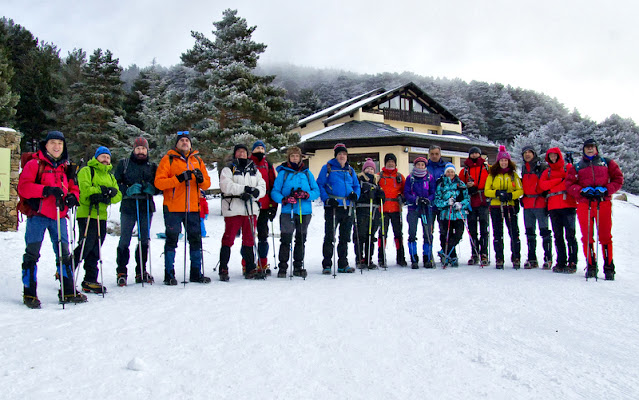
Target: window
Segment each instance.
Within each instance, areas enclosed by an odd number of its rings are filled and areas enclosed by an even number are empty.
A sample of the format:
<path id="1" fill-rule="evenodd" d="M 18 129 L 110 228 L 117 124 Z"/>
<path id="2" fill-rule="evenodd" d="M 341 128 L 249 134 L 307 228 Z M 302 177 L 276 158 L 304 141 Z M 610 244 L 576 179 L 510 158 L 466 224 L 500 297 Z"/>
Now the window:
<path id="1" fill-rule="evenodd" d="M 354 169 L 357 173 L 362 172 L 362 166 L 364 162 L 365 162 L 367 158 L 371 158 L 375 163 L 376 167 L 376 171 L 379 172 L 380 170 L 380 166 L 379 162 L 380 158 L 380 153 L 361 153 L 357 154 L 348 154 L 348 162 Z"/>
<path id="2" fill-rule="evenodd" d="M 388 108 L 396 109 L 400 109 L 400 99 L 399 97 L 395 97 L 390 100 L 390 107 Z"/>
<path id="3" fill-rule="evenodd" d="M 408 111 L 410 111 L 411 107 L 411 99 L 403 97 L 401 99 L 401 110 Z"/>
<path id="4" fill-rule="evenodd" d="M 410 132 L 414 132 L 414 128 L 412 127 L 404 127 L 404 131 Z"/>
<path id="5" fill-rule="evenodd" d="M 429 129 L 428 132 L 430 134 L 438 134 L 438 131 L 437 130 L 433 130 Z"/>

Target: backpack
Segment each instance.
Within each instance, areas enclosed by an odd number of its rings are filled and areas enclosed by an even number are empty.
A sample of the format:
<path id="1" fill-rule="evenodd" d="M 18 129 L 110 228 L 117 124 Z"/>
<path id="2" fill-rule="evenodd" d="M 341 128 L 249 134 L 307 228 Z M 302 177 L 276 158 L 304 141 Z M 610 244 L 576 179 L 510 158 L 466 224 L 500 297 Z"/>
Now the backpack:
<path id="1" fill-rule="evenodd" d="M 19 213 L 27 217 L 27 218 L 36 215 L 39 205 L 40 199 L 28 199 L 24 198 L 18 194 L 19 198 L 16 208 Z M 24 170 L 24 168 L 28 162 L 34 159 L 38 162 L 38 167 L 35 179 L 35 183 L 40 184 L 45 167 L 45 166 L 37 156 L 37 152 L 25 152 L 21 154 L 20 163 L 21 170 Z M 18 223 L 22 220 L 19 218 Z"/>

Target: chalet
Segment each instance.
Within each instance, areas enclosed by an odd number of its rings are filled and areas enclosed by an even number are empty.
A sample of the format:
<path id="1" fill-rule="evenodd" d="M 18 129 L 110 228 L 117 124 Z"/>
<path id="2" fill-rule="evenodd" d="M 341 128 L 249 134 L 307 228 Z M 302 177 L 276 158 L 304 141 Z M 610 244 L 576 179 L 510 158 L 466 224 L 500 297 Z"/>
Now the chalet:
<path id="1" fill-rule="evenodd" d="M 443 159 L 452 162 L 459 169 L 468 155 L 468 150 L 474 146 L 479 147 L 493 161 L 497 153 L 497 146 L 485 141 L 465 136 L 462 132 L 462 123 L 458 118 L 413 83 L 409 83 L 392 90 L 378 89 L 365 93 L 301 119 L 291 133 L 298 133 L 301 138 L 300 147 L 309 157 L 309 167 L 315 176 L 324 164 L 334 156 L 333 148 L 336 143 L 344 143 L 349 150 L 349 162 L 358 172 L 366 158 L 371 157 L 376 163 L 378 172 L 385 153 L 394 153 L 397 157 L 399 171 L 406 176 L 412 169 L 413 161 L 420 156 L 428 157 L 429 148 L 433 145 L 441 146 Z"/>

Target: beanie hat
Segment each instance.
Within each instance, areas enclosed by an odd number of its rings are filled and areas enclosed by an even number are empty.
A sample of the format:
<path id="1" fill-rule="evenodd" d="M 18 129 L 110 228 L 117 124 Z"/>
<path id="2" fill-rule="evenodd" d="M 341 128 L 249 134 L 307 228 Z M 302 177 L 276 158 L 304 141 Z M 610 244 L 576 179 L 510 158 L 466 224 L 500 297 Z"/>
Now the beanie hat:
<path id="1" fill-rule="evenodd" d="M 387 153 L 384 158 L 384 164 L 385 164 L 390 160 L 391 160 L 395 162 L 396 165 L 397 163 L 397 157 L 392 153 Z"/>
<path id="2" fill-rule="evenodd" d="M 189 131 L 178 131 L 176 140 L 175 145 L 177 145 L 178 141 L 182 138 L 187 138 L 192 144 L 192 140 Z"/>
<path id="3" fill-rule="evenodd" d="M 481 155 L 481 151 L 479 147 L 474 146 L 470 148 L 468 153 L 470 157 L 471 154 L 477 153 Z"/>
<path id="4" fill-rule="evenodd" d="M 134 148 L 139 147 L 145 147 L 148 151 L 149 149 L 149 145 L 147 139 L 144 139 L 146 138 L 139 136 L 141 137 L 136 138 L 134 142 Z"/>
<path id="5" fill-rule="evenodd" d="M 502 159 L 506 159 L 511 160 L 511 156 L 510 155 L 506 150 L 505 146 L 501 145 L 499 147 L 499 151 L 496 158 L 496 162 L 498 162 Z"/>
<path id="6" fill-rule="evenodd" d="M 259 140 L 255 142 L 252 147 L 252 151 L 254 151 L 257 147 L 261 146 L 262 147 L 266 150 L 266 146 L 264 142 L 260 140 Z"/>
<path id="7" fill-rule="evenodd" d="M 302 156 L 302 152 L 300 148 L 296 146 L 291 146 L 293 147 L 288 148 L 287 153 L 287 160 L 291 158 L 289 157 L 294 154 L 298 154 L 301 156 Z"/>
<path id="8" fill-rule="evenodd" d="M 50 140 L 65 140 L 63 133 L 59 131 L 49 131 L 45 139 L 45 143 L 49 141 Z"/>
<path id="9" fill-rule="evenodd" d="M 242 144 L 238 144 L 234 146 L 233 153 L 233 158 L 237 158 L 236 155 L 237 150 L 242 149 L 244 149 L 247 153 L 248 156 L 248 149 L 246 145 Z"/>
<path id="10" fill-rule="evenodd" d="M 590 138 L 585 141 L 582 148 L 582 152 L 584 150 L 586 146 L 595 146 L 595 147 L 597 151 L 597 155 L 599 152 L 598 144 L 597 142 L 594 138 Z"/>
<path id="11" fill-rule="evenodd" d="M 375 174 L 376 170 L 376 167 L 374 162 L 371 158 L 367 158 L 362 167 L 362 171 L 365 171 L 367 168 L 372 167 L 374 171 Z"/>
<path id="12" fill-rule="evenodd" d="M 413 163 L 414 165 L 419 162 L 424 162 L 426 166 L 427 164 L 428 166 L 428 162 L 426 158 L 424 157 L 419 157 L 415 159 Z"/>
<path id="13" fill-rule="evenodd" d="M 455 171 L 456 173 L 456 169 L 455 167 L 452 163 L 448 162 L 447 164 L 446 162 L 444 169 L 444 173 L 445 173 L 450 169 L 452 169 L 454 173 Z"/>
<path id="14" fill-rule="evenodd" d="M 521 151 L 522 155 L 527 151 L 531 151 L 534 155 L 535 156 L 537 156 L 537 153 L 532 145 L 527 145 L 523 147 Z"/>
<path id="15" fill-rule="evenodd" d="M 94 156 L 97 160 L 98 156 L 99 156 L 103 154 L 107 154 L 110 156 L 111 156 L 111 152 L 110 151 L 107 147 L 103 146 L 100 146 L 96 151 Z"/>
<path id="16" fill-rule="evenodd" d="M 344 152 L 348 153 L 348 152 L 345 145 L 343 143 L 339 143 L 334 146 L 334 156 L 336 157 L 339 152 Z"/>

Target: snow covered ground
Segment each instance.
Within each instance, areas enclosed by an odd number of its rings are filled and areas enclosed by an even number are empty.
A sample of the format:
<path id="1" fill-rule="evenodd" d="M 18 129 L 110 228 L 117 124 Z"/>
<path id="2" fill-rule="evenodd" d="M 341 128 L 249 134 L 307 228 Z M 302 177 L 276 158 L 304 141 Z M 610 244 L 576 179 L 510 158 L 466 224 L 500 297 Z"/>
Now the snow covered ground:
<path id="1" fill-rule="evenodd" d="M 217 282 L 214 271 L 223 229 L 219 199 L 210 199 L 211 215 L 207 222 L 210 237 L 204 239 L 206 274 L 215 279 L 210 285 L 191 284 L 169 287 L 162 285 L 163 240 L 152 240 L 152 268 L 158 284 L 142 287 L 129 280 L 130 286 L 121 288 L 115 286 L 115 253 L 118 237 L 108 236 L 103 247 L 106 296 L 90 295 L 88 304 L 61 306 L 57 304 L 54 258 L 48 238 L 43 246 L 38 275 L 42 310 L 30 310 L 22 304 L 20 275 L 24 231 L 0 234 L 0 245 L 6 258 L 0 267 L 4 279 L 0 283 L 0 398 L 9 399 L 111 398 L 116 399 L 288 399 L 301 398 L 324 399 L 512 399 L 635 399 L 639 397 L 639 272 L 632 266 L 639 257 L 636 236 L 639 214 L 637 205 L 614 201 L 615 259 L 618 273 L 616 282 L 584 280 L 582 256 L 577 275 L 559 275 L 543 270 L 499 270 L 464 265 L 457 269 L 414 270 L 393 266 L 388 269 L 336 276 L 320 275 L 323 210 L 316 206 L 307 244 L 308 279 L 242 280 L 238 241 L 232 250 L 230 283 Z M 179 281 L 182 277 L 183 249 L 180 242 L 176 263 Z M 470 254 L 466 234 L 459 253 L 465 261 Z M 163 231 L 162 215 L 157 213 L 152 233 Z M 118 221 L 118 207 L 110 207 L 110 221 Z M 394 260 L 394 249 L 389 249 L 390 260 Z M 637 196 L 630 201 L 639 204 Z"/>

